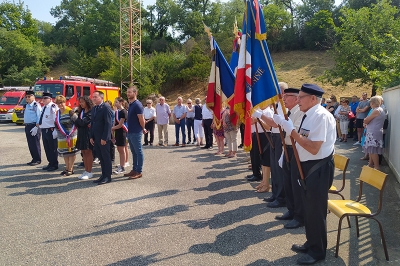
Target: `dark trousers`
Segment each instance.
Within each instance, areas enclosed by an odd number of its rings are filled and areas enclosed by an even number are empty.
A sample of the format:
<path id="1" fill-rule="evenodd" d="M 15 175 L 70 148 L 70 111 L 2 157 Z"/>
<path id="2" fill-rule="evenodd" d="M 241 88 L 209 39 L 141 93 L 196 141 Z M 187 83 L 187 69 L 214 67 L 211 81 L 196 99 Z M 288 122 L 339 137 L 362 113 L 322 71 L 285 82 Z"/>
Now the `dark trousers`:
<path id="1" fill-rule="evenodd" d="M 320 160 L 303 162 L 301 164 L 304 174 L 306 177 L 306 184 L 307 190 L 301 189 L 302 193 L 304 212 L 304 221 L 307 241 L 304 245 L 308 249 L 307 253 L 315 259 L 324 259 L 326 255 L 327 241 L 327 232 L 326 223 L 327 209 L 328 191 L 332 184 L 334 173 L 334 165 L 333 156 L 329 156 L 330 160 L 311 174 L 307 176 L 308 171 Z"/>
<path id="2" fill-rule="evenodd" d="M 175 128 L 176 142 L 174 143 L 179 144 L 179 131 L 181 131 L 182 137 L 182 144 L 186 144 L 186 131 L 185 124 L 186 126 L 185 119 L 182 119 L 179 124 L 177 123 L 175 123 Z"/>
<path id="3" fill-rule="evenodd" d="M 194 118 L 186 118 L 186 122 L 187 132 L 188 141 L 191 142 L 192 138 L 191 136 L 193 135 L 193 140 L 195 140 L 196 139 L 194 135 Z"/>
<path id="4" fill-rule="evenodd" d="M 42 129 L 42 138 L 44 149 L 45 149 L 46 157 L 49 163 L 48 166 L 58 168 L 58 160 L 57 143 L 57 139 L 53 139 L 53 138 L 52 134 L 55 129 L 51 130 L 50 128 L 45 128 L 47 129 Z"/>
<path id="5" fill-rule="evenodd" d="M 302 187 L 298 184 L 299 173 L 296 160 L 295 159 L 293 150 L 291 146 L 287 146 L 287 150 L 289 159 L 289 163 L 288 163 L 284 154 L 283 161 L 283 169 L 282 167 L 283 175 L 283 182 L 285 193 L 285 198 L 288 211 L 291 216 L 297 221 L 303 223 L 304 221 L 303 209 L 302 194 Z"/>
<path id="6" fill-rule="evenodd" d="M 145 128 L 147 131 L 146 135 L 145 133 L 144 136 L 144 142 L 146 145 L 150 143 L 151 144 L 153 144 L 154 137 L 155 121 L 153 120 L 149 122 L 148 121 L 145 125 Z M 150 140 L 149 142 L 148 137 L 150 134 Z"/>
<path id="7" fill-rule="evenodd" d="M 242 147 L 244 144 L 244 139 L 245 129 L 245 125 L 246 124 L 242 123 L 241 122 L 240 127 L 241 143 Z"/>
<path id="8" fill-rule="evenodd" d="M 353 132 L 356 130 L 355 125 L 355 118 L 354 118 L 350 120 L 349 123 L 349 138 L 352 138 L 354 135 L 354 133 L 356 137 L 357 136 L 357 132 Z"/>
<path id="9" fill-rule="evenodd" d="M 96 152 L 96 155 L 100 162 L 102 173 L 102 177 L 103 179 L 107 178 L 111 178 L 112 170 L 112 166 L 110 150 L 111 141 L 109 140 L 107 141 L 105 145 L 101 145 L 101 141 L 99 137 L 99 140 L 95 140 L 94 143 L 94 148 Z"/>
<path id="10" fill-rule="evenodd" d="M 36 136 L 32 136 L 30 131 L 37 125 L 33 124 L 30 124 L 32 125 L 26 125 L 25 128 L 25 132 L 29 150 L 32 158 L 32 162 L 41 162 L 41 149 L 40 144 L 41 130 L 39 127 Z"/>
<path id="11" fill-rule="evenodd" d="M 111 141 L 110 144 L 110 158 L 113 163 L 115 160 L 115 146 Z"/>
<path id="12" fill-rule="evenodd" d="M 271 137 L 274 147 L 274 149 L 270 148 L 271 164 L 271 174 L 272 192 L 272 196 L 277 200 L 282 203 L 285 202 L 285 194 L 284 187 L 283 172 L 282 168 L 279 166 L 278 162 L 282 154 L 282 141 L 279 133 L 273 133 L 272 132 Z"/>
<path id="13" fill-rule="evenodd" d="M 213 145 L 213 131 L 211 127 L 213 119 L 203 119 L 204 135 L 205 135 L 206 147 L 212 147 Z"/>
<path id="14" fill-rule="evenodd" d="M 261 157 L 258 144 L 256 134 L 258 133 L 252 133 L 252 147 L 250 151 L 251 164 L 252 168 L 253 175 L 256 177 L 262 178 L 261 169 Z"/>

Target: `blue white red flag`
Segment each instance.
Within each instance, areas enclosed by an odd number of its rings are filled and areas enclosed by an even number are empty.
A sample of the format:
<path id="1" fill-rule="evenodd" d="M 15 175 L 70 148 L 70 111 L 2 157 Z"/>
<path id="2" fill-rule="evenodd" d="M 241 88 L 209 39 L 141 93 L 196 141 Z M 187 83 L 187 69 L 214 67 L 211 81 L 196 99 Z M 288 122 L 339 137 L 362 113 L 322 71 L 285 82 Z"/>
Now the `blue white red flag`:
<path id="1" fill-rule="evenodd" d="M 209 109 L 213 110 L 214 114 L 214 122 L 218 130 L 221 126 L 221 113 L 223 104 L 227 105 L 229 100 L 233 97 L 234 88 L 235 80 L 235 76 L 217 44 L 214 38 L 211 35 L 210 40 L 211 50 L 213 54 L 212 63 L 209 80 L 207 96 L 206 104 Z"/>
<path id="2" fill-rule="evenodd" d="M 271 104 L 279 101 L 278 96 L 281 92 L 280 89 L 267 44 L 266 40 L 267 36 L 265 21 L 261 6 L 257 0 L 247 0 L 247 8 L 248 16 L 251 20 L 248 24 L 250 31 L 247 36 L 249 36 L 247 46 L 251 46 L 250 52 L 251 54 L 251 83 L 249 84 L 251 88 L 251 99 L 254 110 L 258 108 L 264 109 Z"/>

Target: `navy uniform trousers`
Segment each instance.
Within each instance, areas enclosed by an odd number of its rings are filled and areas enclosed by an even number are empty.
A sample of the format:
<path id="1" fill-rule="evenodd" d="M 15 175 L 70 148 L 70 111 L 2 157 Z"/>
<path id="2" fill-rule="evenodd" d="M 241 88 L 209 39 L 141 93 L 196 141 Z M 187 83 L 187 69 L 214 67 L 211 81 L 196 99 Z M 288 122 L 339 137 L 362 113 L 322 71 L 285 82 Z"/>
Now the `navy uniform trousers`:
<path id="1" fill-rule="evenodd" d="M 52 167 L 58 168 L 58 154 L 57 149 L 58 143 L 57 138 L 53 140 L 52 132 L 53 134 L 53 130 L 57 130 L 54 127 L 52 131 L 51 128 L 42 128 L 42 138 L 44 149 L 45 149 L 46 157 L 49 163 L 49 166 Z"/>
<path id="2" fill-rule="evenodd" d="M 281 167 L 279 166 L 278 162 L 281 156 L 282 152 L 282 141 L 280 135 L 280 133 L 272 133 L 271 135 L 271 139 L 274 146 L 274 149 L 270 148 L 271 164 L 271 174 L 272 192 L 272 196 L 281 203 L 285 203 L 285 197 L 284 184 L 283 171 Z"/>
<path id="3" fill-rule="evenodd" d="M 297 222 L 304 223 L 303 213 L 302 192 L 303 188 L 298 184 L 299 173 L 297 163 L 295 159 L 293 149 L 291 145 L 286 145 L 289 159 L 289 165 L 286 160 L 286 156 L 284 153 L 282 169 L 283 173 L 283 182 L 285 193 L 286 201 L 286 205 L 289 213 Z"/>
<path id="4" fill-rule="evenodd" d="M 102 179 L 111 178 L 112 170 L 112 166 L 110 150 L 111 141 L 109 140 L 107 141 L 105 145 L 101 145 L 101 139 L 97 140 L 94 140 L 94 150 L 96 151 L 96 155 L 97 157 L 100 161 L 102 173 Z"/>
<path id="5" fill-rule="evenodd" d="M 328 161 L 308 176 L 305 174 L 306 178 L 306 186 L 307 190 L 302 189 L 302 194 L 304 213 L 304 219 L 307 242 L 303 245 L 308 249 L 307 253 L 315 259 L 324 259 L 326 255 L 327 243 L 327 236 L 326 221 L 327 211 L 328 191 L 332 184 L 334 173 L 334 164 L 333 157 L 331 154 Z M 310 161 L 302 162 L 301 165 L 304 173 L 307 173 L 313 166 L 321 160 Z"/>
<path id="6" fill-rule="evenodd" d="M 32 162 L 41 162 L 41 149 L 40 144 L 41 130 L 39 127 L 36 136 L 32 136 L 30 131 L 37 125 L 33 123 L 25 126 L 25 132 L 29 150 L 32 158 Z"/>

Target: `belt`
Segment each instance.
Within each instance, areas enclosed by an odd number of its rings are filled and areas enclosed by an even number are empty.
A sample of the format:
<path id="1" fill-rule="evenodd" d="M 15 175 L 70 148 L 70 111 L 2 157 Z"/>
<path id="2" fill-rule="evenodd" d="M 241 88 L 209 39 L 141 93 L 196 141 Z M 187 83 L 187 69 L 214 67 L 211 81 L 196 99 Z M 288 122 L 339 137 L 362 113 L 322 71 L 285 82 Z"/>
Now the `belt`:
<path id="1" fill-rule="evenodd" d="M 24 123 L 25 126 L 32 125 L 36 125 L 36 123 Z"/>
<path id="2" fill-rule="evenodd" d="M 187 116 L 187 120 L 188 119 L 194 120 L 194 118 L 188 118 Z"/>

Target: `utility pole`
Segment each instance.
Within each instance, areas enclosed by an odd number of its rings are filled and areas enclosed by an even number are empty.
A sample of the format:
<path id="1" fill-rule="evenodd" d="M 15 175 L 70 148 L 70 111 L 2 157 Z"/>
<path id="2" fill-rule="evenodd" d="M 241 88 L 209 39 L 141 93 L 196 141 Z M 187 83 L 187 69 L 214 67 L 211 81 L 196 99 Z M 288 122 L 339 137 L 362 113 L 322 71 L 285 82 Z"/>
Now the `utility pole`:
<path id="1" fill-rule="evenodd" d="M 121 78 L 121 90 L 124 91 L 132 84 L 137 84 L 141 71 L 141 38 L 142 34 L 141 27 L 141 2 L 138 0 L 120 0 L 120 56 Z"/>

